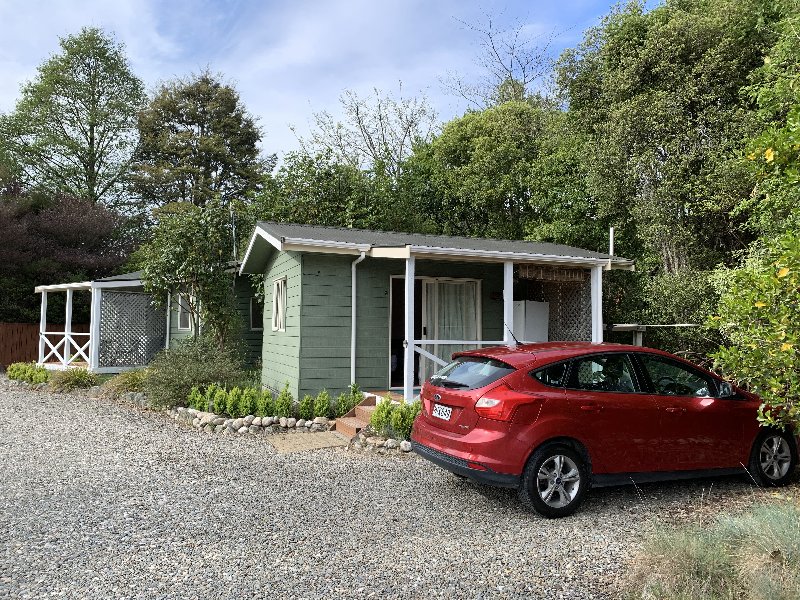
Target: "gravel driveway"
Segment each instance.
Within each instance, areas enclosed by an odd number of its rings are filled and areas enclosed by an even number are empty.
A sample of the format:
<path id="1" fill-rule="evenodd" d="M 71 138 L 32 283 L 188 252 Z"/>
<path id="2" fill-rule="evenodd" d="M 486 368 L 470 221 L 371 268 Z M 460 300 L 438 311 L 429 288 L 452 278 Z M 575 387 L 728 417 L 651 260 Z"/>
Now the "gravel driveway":
<path id="1" fill-rule="evenodd" d="M 714 481 L 711 503 L 707 498 L 710 481 L 594 491 L 575 516 L 553 522 L 524 511 L 511 491 L 482 488 L 456 478 L 412 455 L 382 456 L 333 449 L 278 456 L 263 436 L 214 436 L 183 427 L 165 416 L 101 400 L 3 387 L 0 383 L 0 597 L 22 598 L 270 598 L 465 597 L 611 598 L 614 584 L 645 531 L 658 520 L 694 514 L 713 504 L 759 494 L 738 478 Z"/>

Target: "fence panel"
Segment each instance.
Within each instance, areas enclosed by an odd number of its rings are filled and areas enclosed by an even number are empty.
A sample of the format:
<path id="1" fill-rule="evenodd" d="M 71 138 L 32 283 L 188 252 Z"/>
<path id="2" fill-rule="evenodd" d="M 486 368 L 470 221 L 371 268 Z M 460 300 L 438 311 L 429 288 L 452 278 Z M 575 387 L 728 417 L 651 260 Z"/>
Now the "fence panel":
<path id="1" fill-rule="evenodd" d="M 14 362 L 32 362 L 38 359 L 39 323 L 0 323 L 0 364 L 3 368 Z M 89 333 L 89 324 L 72 324 L 72 331 L 78 333 Z M 57 324 L 48 324 L 47 331 L 63 331 L 64 327 L 63 323 Z M 59 342 L 64 336 L 62 335 L 47 336 L 53 344 Z"/>

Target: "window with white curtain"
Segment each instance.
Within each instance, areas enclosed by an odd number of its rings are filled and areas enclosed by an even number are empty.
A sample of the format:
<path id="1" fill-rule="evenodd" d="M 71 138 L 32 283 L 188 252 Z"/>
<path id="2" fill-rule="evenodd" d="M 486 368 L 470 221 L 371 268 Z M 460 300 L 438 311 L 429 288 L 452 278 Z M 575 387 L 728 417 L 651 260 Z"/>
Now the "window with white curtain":
<path id="1" fill-rule="evenodd" d="M 190 330 L 192 321 L 188 298 L 184 293 L 177 294 L 178 316 L 178 324 L 177 329 L 180 331 L 186 331 Z"/>
<path id="2" fill-rule="evenodd" d="M 272 314 L 272 331 L 286 331 L 286 306 L 287 292 L 286 285 L 287 281 L 285 277 L 273 281 Z"/>

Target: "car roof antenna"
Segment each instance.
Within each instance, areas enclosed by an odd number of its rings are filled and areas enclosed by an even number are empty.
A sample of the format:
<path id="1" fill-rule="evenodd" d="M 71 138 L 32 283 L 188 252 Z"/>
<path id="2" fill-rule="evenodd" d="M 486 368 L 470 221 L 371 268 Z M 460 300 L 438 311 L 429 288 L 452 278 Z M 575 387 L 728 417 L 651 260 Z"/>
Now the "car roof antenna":
<path id="1" fill-rule="evenodd" d="M 519 346 L 520 344 L 519 340 L 517 339 L 512 330 L 507 323 L 504 323 L 515 343 L 515 346 Z"/>

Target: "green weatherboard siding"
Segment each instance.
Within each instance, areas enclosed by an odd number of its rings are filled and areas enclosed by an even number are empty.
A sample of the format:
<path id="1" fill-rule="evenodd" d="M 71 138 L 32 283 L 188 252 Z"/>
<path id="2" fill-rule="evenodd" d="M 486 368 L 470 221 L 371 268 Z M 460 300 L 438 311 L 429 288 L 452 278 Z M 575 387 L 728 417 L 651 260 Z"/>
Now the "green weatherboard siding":
<path id="1" fill-rule="evenodd" d="M 270 389 L 279 390 L 288 382 L 290 391 L 298 399 L 300 370 L 300 318 L 301 296 L 301 270 L 302 258 L 300 253 L 292 252 L 275 252 L 268 262 L 265 274 L 265 289 L 264 322 L 262 353 L 262 384 Z M 287 285 L 286 331 L 272 331 L 273 288 L 274 280 L 286 277 Z"/>
<path id="2" fill-rule="evenodd" d="M 315 394 L 324 386 L 334 395 L 346 389 L 350 382 L 351 265 L 355 257 L 347 255 L 317 254 L 302 254 L 300 320 L 300 338 L 296 356 L 299 378 L 296 397 L 307 393 Z M 390 348 L 389 329 L 390 276 L 404 274 L 405 264 L 402 260 L 376 259 L 368 258 L 357 266 L 357 356 L 356 379 L 361 388 L 367 390 L 385 390 L 389 383 Z M 416 266 L 417 276 L 481 279 L 482 339 L 503 339 L 502 314 L 502 294 L 503 278 L 502 265 L 417 260 Z M 268 340 L 265 334 L 265 372 L 278 372 L 278 368 L 268 368 L 266 358 Z M 293 364 L 284 353 L 281 364 Z M 271 263 L 267 273 L 276 268 Z M 271 298 L 266 306 L 271 312 Z"/>

